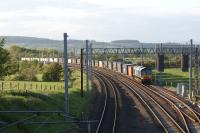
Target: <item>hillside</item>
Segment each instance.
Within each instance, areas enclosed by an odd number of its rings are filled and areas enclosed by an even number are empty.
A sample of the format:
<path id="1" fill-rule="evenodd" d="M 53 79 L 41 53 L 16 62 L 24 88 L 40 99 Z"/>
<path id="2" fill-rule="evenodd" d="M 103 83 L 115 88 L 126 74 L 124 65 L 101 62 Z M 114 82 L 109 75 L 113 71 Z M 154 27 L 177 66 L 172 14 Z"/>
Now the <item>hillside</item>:
<path id="1" fill-rule="evenodd" d="M 6 38 L 6 42 L 5 46 L 8 47 L 14 45 L 20 46 L 21 47 L 38 49 L 49 48 L 59 50 L 63 50 L 63 41 L 61 40 L 55 40 L 43 38 L 30 37 L 16 36 L 3 36 Z M 85 41 L 83 40 L 75 40 L 69 39 L 68 42 L 68 47 L 71 48 L 80 48 L 85 47 Z M 95 42 L 94 40 L 93 46 L 96 47 L 108 46 L 108 43 L 100 42 Z"/>
<path id="2" fill-rule="evenodd" d="M 31 37 L 17 36 L 5 36 L 6 38 L 6 42 L 5 46 L 8 47 L 14 45 L 27 48 L 40 49 L 46 48 L 55 49 L 61 51 L 63 50 L 63 41 L 61 40 L 57 40 L 42 38 Z M 115 48 L 126 48 L 141 47 L 141 43 L 145 47 L 154 47 L 155 44 L 151 43 L 142 43 L 138 41 L 139 40 L 114 40 L 116 41 L 108 42 L 101 42 L 93 41 L 93 47 L 104 48 L 110 48 L 108 47 Z M 68 43 L 68 47 L 70 48 L 74 48 L 79 49 L 85 47 L 85 40 L 79 40 L 69 39 Z M 175 43 L 170 43 L 173 44 Z"/>

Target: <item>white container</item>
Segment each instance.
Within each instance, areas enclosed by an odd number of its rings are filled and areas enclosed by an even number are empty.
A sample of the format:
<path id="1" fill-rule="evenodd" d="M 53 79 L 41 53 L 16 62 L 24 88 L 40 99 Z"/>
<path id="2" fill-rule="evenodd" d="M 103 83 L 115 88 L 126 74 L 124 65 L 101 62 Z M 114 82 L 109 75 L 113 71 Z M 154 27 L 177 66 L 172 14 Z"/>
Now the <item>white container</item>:
<path id="1" fill-rule="evenodd" d="M 103 68 L 107 68 L 108 66 L 108 61 L 103 61 Z"/>
<path id="2" fill-rule="evenodd" d="M 108 69 L 113 70 L 113 62 L 108 61 Z"/>
<path id="3" fill-rule="evenodd" d="M 99 61 L 99 67 L 103 67 L 103 61 Z"/>
<path id="4" fill-rule="evenodd" d="M 71 64 L 72 63 L 72 59 L 68 59 L 68 63 Z M 62 62 L 62 58 L 60 58 L 60 62 Z"/>
<path id="5" fill-rule="evenodd" d="M 76 60 L 76 64 L 80 64 L 80 59 L 77 58 Z"/>

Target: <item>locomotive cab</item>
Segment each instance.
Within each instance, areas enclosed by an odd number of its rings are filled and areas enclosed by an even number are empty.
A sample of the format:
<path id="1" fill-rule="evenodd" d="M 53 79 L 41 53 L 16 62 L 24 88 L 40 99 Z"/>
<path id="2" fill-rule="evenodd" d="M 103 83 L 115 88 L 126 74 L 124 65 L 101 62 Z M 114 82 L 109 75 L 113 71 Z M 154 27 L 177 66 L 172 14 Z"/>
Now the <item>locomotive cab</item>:
<path id="1" fill-rule="evenodd" d="M 150 84 L 151 82 L 151 74 L 152 74 L 151 70 L 145 67 L 141 66 L 138 66 L 134 67 L 134 72 L 135 70 L 134 77 L 136 80 L 141 82 L 145 84 Z"/>

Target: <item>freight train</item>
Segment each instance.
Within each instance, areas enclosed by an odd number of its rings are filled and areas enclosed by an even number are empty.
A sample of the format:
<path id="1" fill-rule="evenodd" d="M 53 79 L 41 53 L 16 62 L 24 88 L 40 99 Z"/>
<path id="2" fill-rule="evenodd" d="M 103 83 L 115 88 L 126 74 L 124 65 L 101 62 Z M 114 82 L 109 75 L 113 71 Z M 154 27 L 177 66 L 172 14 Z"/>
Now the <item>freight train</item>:
<path id="1" fill-rule="evenodd" d="M 92 60 L 92 66 L 94 67 L 98 67 L 111 70 L 117 72 L 121 73 L 130 77 L 131 78 L 143 83 L 144 84 L 150 84 L 152 80 L 152 73 L 151 69 L 148 68 L 143 66 L 139 66 L 135 64 L 123 64 L 122 62 L 118 62 L 104 61 Z M 80 64 L 80 59 L 68 59 L 68 61 L 69 63 Z M 85 60 L 84 61 L 83 60 L 84 66 L 86 61 Z M 75 60 L 77 61 L 74 61 Z"/>

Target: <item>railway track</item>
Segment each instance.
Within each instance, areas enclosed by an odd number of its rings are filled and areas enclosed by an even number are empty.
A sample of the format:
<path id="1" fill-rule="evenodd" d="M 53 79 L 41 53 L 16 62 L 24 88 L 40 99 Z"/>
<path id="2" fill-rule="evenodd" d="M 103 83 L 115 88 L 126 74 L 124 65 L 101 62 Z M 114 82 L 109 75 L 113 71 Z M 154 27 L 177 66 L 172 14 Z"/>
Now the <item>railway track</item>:
<path id="1" fill-rule="evenodd" d="M 158 123 L 165 133 L 166 132 L 197 132 L 200 130 L 199 121 L 199 112 L 195 110 L 194 110 L 183 101 L 176 97 L 176 96 L 172 95 L 166 91 L 161 89 L 154 86 L 146 86 L 122 74 L 118 73 L 119 74 L 111 72 L 113 71 L 102 69 L 96 69 L 95 67 L 95 74 L 100 77 L 101 76 L 102 80 L 103 80 L 111 83 L 105 83 L 108 84 L 113 84 L 109 81 L 108 77 L 117 79 L 118 81 L 131 90 L 131 91 L 143 104 L 153 117 L 156 122 L 157 123 Z M 111 86 L 107 86 L 108 89 Z M 103 123 L 102 121 L 98 124 Z M 183 109 L 182 107 L 178 105 L 182 105 Z M 100 128 L 101 124 L 100 126 L 99 124 L 99 130 Z"/>
<path id="2" fill-rule="evenodd" d="M 180 122 L 178 123 L 169 111 L 165 110 L 167 109 L 162 106 L 164 97 L 159 96 L 158 97 L 158 93 L 153 92 L 149 90 L 149 88 L 138 83 L 132 80 L 131 79 L 132 83 L 127 77 L 120 75 L 122 74 L 115 74 L 113 72 L 110 71 L 110 72 L 103 70 L 100 71 L 107 74 L 107 75 L 115 77 L 117 77 L 120 82 L 127 86 L 133 93 L 139 97 L 139 98 L 151 113 L 166 133 L 167 132 L 190 132 L 190 131 L 184 117 L 183 116 L 179 109 L 176 110 L 179 112 L 179 116 L 181 116 L 182 122 Z M 157 97 L 158 99 L 159 97 L 160 101 L 157 99 L 156 101 L 155 96 L 157 95 L 156 99 Z M 170 102 L 166 99 L 165 98 L 166 103 L 164 104 L 167 104 L 167 102 Z M 148 89 L 148 93 L 147 91 Z M 150 93 L 152 94 L 149 94 Z"/>
<path id="3" fill-rule="evenodd" d="M 173 106 L 176 106 L 184 116 L 186 120 L 186 122 L 191 132 L 196 132 L 200 130 L 200 126 L 199 113 L 189 106 L 183 101 L 179 98 L 175 97 L 177 96 L 171 95 L 165 90 L 164 90 L 160 88 L 158 88 L 154 86 L 150 86 L 150 88 L 152 91 L 156 91 L 157 93 L 160 92 L 160 96 L 161 95 L 169 100 L 173 103 Z"/>
<path id="4" fill-rule="evenodd" d="M 180 125 L 182 122 L 182 125 L 188 133 L 189 132 L 198 132 L 200 129 L 199 117 L 197 115 L 195 110 L 194 110 L 182 101 L 174 96 L 173 96 L 169 94 L 165 91 L 154 87 L 152 86 L 146 86 L 133 80 L 128 78 L 128 79 L 130 82 L 134 82 L 134 85 L 144 86 L 143 87 L 147 89 L 143 89 L 148 93 L 155 94 L 161 98 L 166 100 L 172 108 L 173 109 L 177 112 L 177 116 L 178 116 L 182 119 L 179 119 L 180 123 L 179 121 Z M 159 92 L 160 90 L 160 94 Z"/>
<path id="5" fill-rule="evenodd" d="M 96 77 L 100 82 L 105 90 L 105 98 L 102 111 L 99 122 L 98 123 L 97 128 L 95 132 L 98 133 L 103 133 L 107 132 L 114 133 L 116 127 L 115 127 L 117 119 L 117 97 L 115 89 L 112 83 L 108 80 L 104 76 L 99 73 L 97 73 L 95 72 Z"/>
<path id="6" fill-rule="evenodd" d="M 100 73 L 96 71 L 93 71 L 93 74 L 95 78 L 99 81 L 101 90 L 102 91 L 102 95 L 105 95 L 103 101 L 102 110 L 100 111 L 100 115 L 98 119 L 99 119 L 96 126 L 93 127 L 95 128 L 94 131 L 96 133 L 103 133 L 107 132 L 111 133 L 115 133 L 116 129 L 115 124 L 116 126 L 117 116 L 117 108 L 118 104 L 117 99 L 118 101 L 117 97 L 115 89 L 116 89 L 112 83 L 103 75 Z M 80 66 L 78 65 L 72 65 L 73 69 L 80 69 Z M 84 70 L 85 72 L 85 67 Z"/>
<path id="7" fill-rule="evenodd" d="M 192 114 L 196 114 L 195 118 L 197 115 L 198 118 L 196 119 L 200 119 L 200 110 L 195 107 L 194 106 L 192 103 L 180 97 L 172 92 L 168 91 L 167 89 L 156 86 L 151 85 L 151 87 L 163 93 L 170 98 L 176 100 L 177 103 L 181 103 L 178 105 L 183 105 L 184 107 L 191 108 L 189 109 L 194 111 L 193 112 Z"/>

